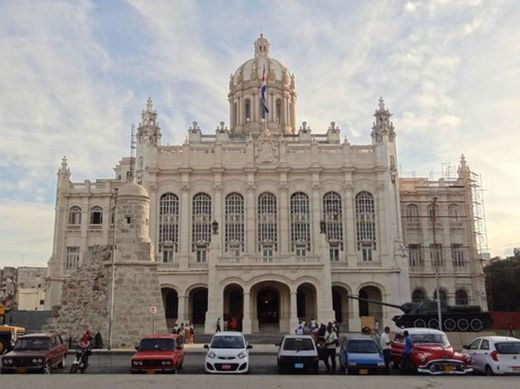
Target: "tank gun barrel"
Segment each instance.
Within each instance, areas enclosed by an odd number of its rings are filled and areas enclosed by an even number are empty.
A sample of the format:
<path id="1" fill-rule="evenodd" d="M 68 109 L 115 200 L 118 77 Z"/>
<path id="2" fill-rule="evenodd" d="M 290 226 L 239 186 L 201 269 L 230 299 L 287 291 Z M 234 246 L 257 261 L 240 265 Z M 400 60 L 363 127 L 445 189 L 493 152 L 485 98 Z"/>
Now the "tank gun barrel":
<path id="1" fill-rule="evenodd" d="M 401 311 L 405 312 L 405 311 L 402 306 L 394 304 L 381 302 L 376 300 L 373 300 L 357 296 L 358 297 L 354 296 L 348 295 L 346 296 L 351 299 L 355 299 L 359 301 L 363 301 L 380 305 L 387 306 L 400 309 Z"/>

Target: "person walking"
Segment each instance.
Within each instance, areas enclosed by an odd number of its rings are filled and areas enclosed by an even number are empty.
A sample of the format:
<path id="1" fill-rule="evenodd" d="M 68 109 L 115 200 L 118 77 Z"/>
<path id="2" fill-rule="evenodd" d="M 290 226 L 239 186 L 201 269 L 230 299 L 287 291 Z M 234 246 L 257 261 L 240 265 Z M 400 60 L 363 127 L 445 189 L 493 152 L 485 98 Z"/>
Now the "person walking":
<path id="1" fill-rule="evenodd" d="M 409 368 L 410 358 L 413 348 L 413 343 L 408 331 L 405 330 L 403 334 L 404 336 L 404 348 L 403 353 L 401 357 L 399 365 L 401 374 L 405 374 Z"/>
<path id="2" fill-rule="evenodd" d="M 220 317 L 217 318 L 216 327 L 216 332 L 220 332 L 221 331 L 220 318 Z"/>
<path id="3" fill-rule="evenodd" d="M 392 343 L 392 342 L 389 337 L 390 329 L 387 325 L 384 329 L 384 331 L 381 335 L 380 340 L 380 344 L 383 354 L 385 365 L 385 371 L 387 375 L 389 374 L 390 356 L 390 347 Z"/>
<path id="4" fill-rule="evenodd" d="M 299 322 L 296 327 L 295 330 L 295 334 L 298 335 L 303 335 L 304 333 L 304 326 L 303 322 Z"/>
<path id="5" fill-rule="evenodd" d="M 325 347 L 327 352 L 325 362 L 327 372 L 335 373 L 336 367 L 336 345 L 338 338 L 331 323 L 327 329 L 327 334 L 325 338 Z M 332 364 L 329 366 L 329 358 Z"/>

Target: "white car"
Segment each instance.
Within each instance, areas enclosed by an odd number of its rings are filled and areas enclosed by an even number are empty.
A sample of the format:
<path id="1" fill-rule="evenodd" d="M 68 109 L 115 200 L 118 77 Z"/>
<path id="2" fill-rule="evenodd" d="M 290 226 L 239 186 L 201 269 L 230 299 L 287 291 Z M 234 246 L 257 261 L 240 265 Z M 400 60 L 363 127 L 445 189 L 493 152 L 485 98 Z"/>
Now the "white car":
<path id="1" fill-rule="evenodd" d="M 487 375 L 502 374 L 520 374 L 520 339 L 511 337 L 497 336 L 480 337 L 475 339 L 468 345 L 463 346 L 463 350 L 471 356 L 473 369 L 477 372 L 483 373 Z"/>
<path id="2" fill-rule="evenodd" d="M 205 360 L 205 369 L 206 373 L 236 373 L 243 374 L 249 372 L 249 350 L 252 346 L 248 345 L 242 333 L 229 331 L 227 332 L 219 332 L 214 335 L 209 345 L 203 345 L 208 351 Z"/>

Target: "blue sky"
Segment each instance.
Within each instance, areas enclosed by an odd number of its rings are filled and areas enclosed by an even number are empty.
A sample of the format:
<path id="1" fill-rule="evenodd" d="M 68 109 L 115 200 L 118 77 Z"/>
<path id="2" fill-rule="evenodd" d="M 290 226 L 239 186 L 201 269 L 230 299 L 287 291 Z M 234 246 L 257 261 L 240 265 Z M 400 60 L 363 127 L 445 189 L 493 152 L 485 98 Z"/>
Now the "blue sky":
<path id="1" fill-rule="evenodd" d="M 113 176 L 112 166 L 129 150 L 130 125 L 137 122 L 147 96 L 152 96 L 163 131 L 163 143 L 183 143 L 189 124 L 196 119 L 204 132 L 212 132 L 221 120 L 228 122 L 227 96 L 229 75 L 253 53 L 253 43 L 262 30 L 271 43 L 271 54 L 296 75 L 298 121 L 307 121 L 314 132 L 324 132 L 331 120 L 337 122 L 350 143 L 367 144 L 378 96 L 383 95 L 392 113 L 398 136 L 399 164 L 403 173 L 428 176 L 431 171 L 439 172 L 446 162 L 456 166 L 463 152 L 471 168 L 483 176 L 489 245 L 492 255 L 507 255 L 520 245 L 520 171 L 517 153 L 520 136 L 518 120 L 520 75 L 520 7 L 517 1 L 449 0 L 409 1 L 167 1 L 141 0 L 75 1 L 0 1 L 0 177 L 0 265 L 44 265 L 51 253 L 56 171 L 64 154 L 69 158 L 73 181 Z"/>

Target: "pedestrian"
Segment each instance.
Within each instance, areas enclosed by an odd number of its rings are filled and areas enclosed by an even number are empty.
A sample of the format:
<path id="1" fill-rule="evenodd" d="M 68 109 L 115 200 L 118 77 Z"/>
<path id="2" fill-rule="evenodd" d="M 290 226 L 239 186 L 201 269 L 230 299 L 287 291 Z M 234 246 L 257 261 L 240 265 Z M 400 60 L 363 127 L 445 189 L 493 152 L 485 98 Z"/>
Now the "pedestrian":
<path id="1" fill-rule="evenodd" d="M 94 337 L 94 348 L 97 349 L 102 349 L 103 347 L 103 342 L 101 333 L 98 331 L 96 333 Z"/>
<path id="2" fill-rule="evenodd" d="M 413 349 L 413 343 L 408 331 L 405 330 L 403 334 L 404 336 L 404 346 L 403 353 L 401 357 L 399 365 L 401 374 L 405 374 L 407 372 L 409 365 L 410 361 L 410 357 Z"/>
<path id="3" fill-rule="evenodd" d="M 174 334 L 178 334 L 178 324 L 176 321 L 172 330 L 173 335 Z"/>
<path id="4" fill-rule="evenodd" d="M 379 336 L 381 335 L 380 328 L 380 324 L 379 320 L 376 320 L 375 323 L 375 333 L 378 337 Z"/>
<path id="5" fill-rule="evenodd" d="M 510 324 L 508 332 L 508 336 L 512 337 L 516 337 L 516 336 L 515 332 L 513 328 L 513 324 Z"/>
<path id="6" fill-rule="evenodd" d="M 216 332 L 221 332 L 220 317 L 217 318 L 216 327 Z"/>
<path id="7" fill-rule="evenodd" d="M 184 335 L 184 323 L 181 322 L 180 326 L 178 327 L 177 332 L 180 335 Z"/>
<path id="8" fill-rule="evenodd" d="M 327 354 L 325 361 L 327 372 L 335 373 L 336 367 L 336 344 L 338 340 L 336 333 L 331 323 L 330 324 L 327 329 L 327 334 L 325 338 L 325 346 Z M 331 361 L 331 366 L 329 366 L 329 358 Z"/>
<path id="9" fill-rule="evenodd" d="M 381 335 L 380 340 L 380 344 L 383 354 L 385 365 L 385 371 L 387 375 L 389 374 L 390 356 L 390 347 L 392 343 L 392 342 L 389 337 L 390 329 L 387 325 L 384 329 L 384 331 Z"/>
<path id="10" fill-rule="evenodd" d="M 313 331 L 317 328 L 317 321 L 313 318 L 311 318 L 310 323 L 312 332 Z"/>
<path id="11" fill-rule="evenodd" d="M 304 322 L 299 322 L 296 327 L 295 330 L 295 334 L 298 335 L 303 335 L 304 333 Z"/>

